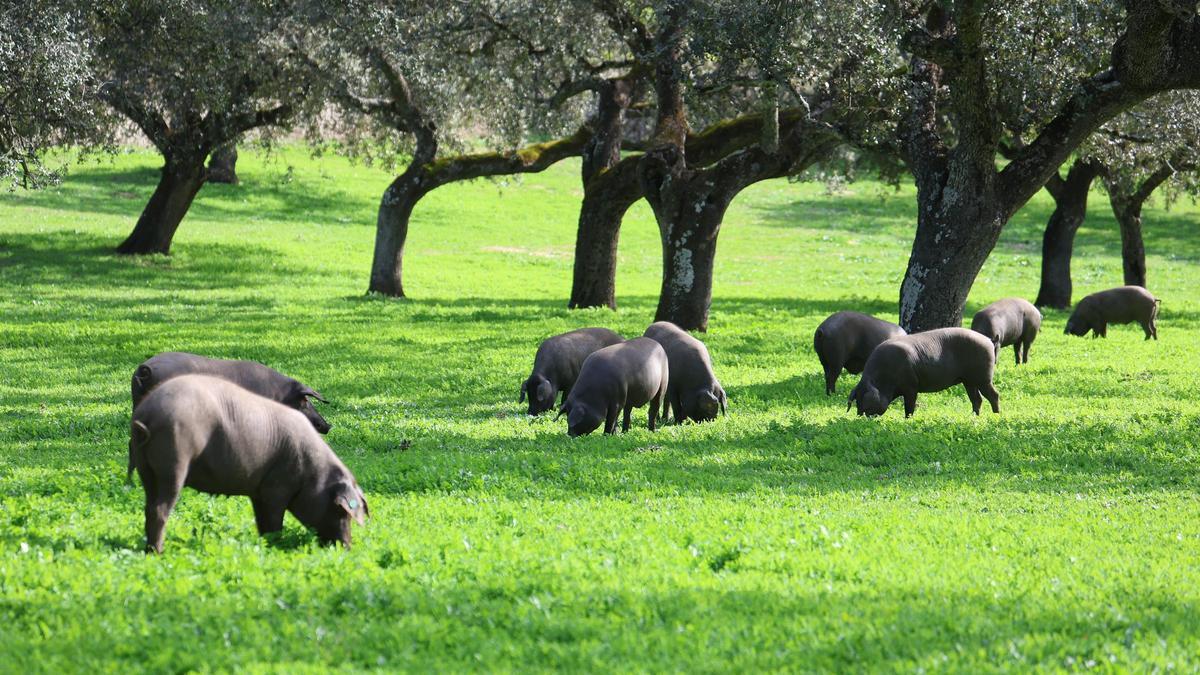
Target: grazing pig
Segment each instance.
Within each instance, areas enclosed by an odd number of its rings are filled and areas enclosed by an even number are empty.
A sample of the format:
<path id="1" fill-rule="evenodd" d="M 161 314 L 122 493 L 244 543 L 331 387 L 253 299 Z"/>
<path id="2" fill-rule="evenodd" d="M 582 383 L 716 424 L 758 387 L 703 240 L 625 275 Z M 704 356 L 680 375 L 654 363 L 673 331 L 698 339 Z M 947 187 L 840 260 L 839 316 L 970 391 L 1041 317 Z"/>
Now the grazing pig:
<path id="1" fill-rule="evenodd" d="M 353 476 L 299 411 L 254 393 L 224 379 L 205 375 L 180 375 L 159 385 L 142 400 L 131 417 L 130 474 L 136 468 L 145 490 L 145 527 L 147 552 L 161 552 L 166 521 L 184 486 L 212 494 L 250 496 L 259 534 L 281 530 L 285 509 L 305 525 L 314 529 L 322 542 L 351 544 L 350 519 L 361 521 L 369 513 L 365 499 Z"/>
<path id="2" fill-rule="evenodd" d="M 1085 336 L 1089 330 L 1093 331 L 1093 338 L 1106 337 L 1107 324 L 1124 324 L 1136 322 L 1141 325 L 1145 333 L 1145 339 L 1157 339 L 1157 329 L 1156 320 L 1160 301 L 1144 288 L 1137 286 L 1123 286 L 1091 294 L 1082 299 L 1076 306 L 1066 325 L 1064 333 L 1079 336 Z"/>
<path id="3" fill-rule="evenodd" d="M 698 422 L 714 420 L 719 410 L 724 415 L 726 406 L 726 394 L 715 376 L 707 348 L 703 343 L 670 322 L 661 321 L 651 324 L 643 334 L 661 344 L 667 356 L 670 374 L 666 400 L 663 405 L 662 414 L 664 421 L 670 410 L 674 411 L 676 424 L 688 419 Z"/>
<path id="4" fill-rule="evenodd" d="M 532 374 L 521 385 L 519 403 L 524 402 L 528 394 L 528 415 L 537 415 L 552 408 L 560 391 L 565 402 L 579 374 L 584 360 L 592 353 L 602 348 L 623 342 L 624 338 L 609 329 L 593 327 L 580 329 L 551 337 L 542 342 L 537 351 Z"/>
<path id="5" fill-rule="evenodd" d="M 309 399 L 326 402 L 324 398 L 311 387 L 257 362 L 238 360 L 213 359 L 182 352 L 163 352 L 145 361 L 136 369 L 131 382 L 132 403 L 135 410 L 146 395 L 157 386 L 170 379 L 184 374 L 204 374 L 222 378 L 255 393 L 299 410 L 319 433 L 326 434 L 332 427 L 317 411 Z"/>
<path id="6" fill-rule="evenodd" d="M 991 303 L 975 314 L 972 320 L 971 329 L 989 338 L 994 344 L 997 358 L 1002 347 L 1013 345 L 1017 365 L 1028 362 L 1029 348 L 1040 330 L 1042 317 L 1040 311 L 1032 304 L 1022 298 L 1006 298 Z"/>
<path id="7" fill-rule="evenodd" d="M 872 351 L 881 343 L 891 338 L 905 335 L 904 329 L 897 325 L 862 313 L 850 311 L 839 311 L 824 320 L 817 329 L 814 336 L 814 349 L 824 370 L 827 396 L 834 393 L 836 382 L 844 368 L 852 374 L 861 373 Z"/>
<path id="8" fill-rule="evenodd" d="M 976 332 L 961 328 L 944 328 L 893 338 L 879 345 L 867 360 L 862 378 L 849 395 L 847 411 L 856 402 L 858 415 L 877 416 L 883 414 L 895 398 L 904 397 L 905 417 L 910 417 L 915 411 L 918 392 L 937 392 L 963 383 L 976 415 L 980 414 L 981 395 L 987 398 L 994 412 L 999 413 L 999 395 L 992 383 L 995 364 L 995 349 L 991 341 Z"/>
<path id="9" fill-rule="evenodd" d="M 655 431 L 660 403 L 664 402 L 669 382 L 669 363 L 666 353 L 656 341 L 646 337 L 640 337 L 601 349 L 588 356 L 584 362 L 574 387 L 560 408 L 559 415 L 568 414 L 568 434 L 573 437 L 590 433 L 603 423 L 605 434 L 615 433 L 618 415 L 624 411 L 622 431 L 629 431 L 631 410 L 650 403 L 648 428 Z"/>

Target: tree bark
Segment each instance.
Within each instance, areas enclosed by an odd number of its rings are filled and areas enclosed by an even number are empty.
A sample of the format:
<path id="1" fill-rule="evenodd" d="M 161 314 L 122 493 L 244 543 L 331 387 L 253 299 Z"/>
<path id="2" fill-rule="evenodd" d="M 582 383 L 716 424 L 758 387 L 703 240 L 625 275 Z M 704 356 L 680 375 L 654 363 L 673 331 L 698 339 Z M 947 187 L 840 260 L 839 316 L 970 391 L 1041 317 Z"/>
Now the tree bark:
<path id="1" fill-rule="evenodd" d="M 636 156 L 625 159 L 612 168 L 600 172 L 585 183 L 576 240 L 573 282 L 569 308 L 606 307 L 616 310 L 615 287 L 619 233 L 625 212 L 643 196 L 637 170 L 641 158 Z"/>
<path id="2" fill-rule="evenodd" d="M 395 297 L 405 297 L 402 275 L 403 255 L 411 215 L 417 203 L 427 192 L 420 176 L 423 167 L 419 165 L 411 166 L 392 182 L 382 196 L 377 216 L 377 230 L 368 292 Z"/>
<path id="3" fill-rule="evenodd" d="M 1077 159 L 1071 166 L 1065 179 L 1056 174 L 1045 186 L 1055 201 L 1055 208 L 1047 224 L 1043 238 L 1042 253 L 1041 282 L 1035 305 L 1060 309 L 1071 307 L 1072 295 L 1071 263 L 1073 252 L 1073 244 L 1077 231 L 1085 220 L 1089 193 L 1092 182 L 1098 174 L 1099 168 L 1094 162 Z"/>
<path id="4" fill-rule="evenodd" d="M 161 172 L 160 180 L 131 234 L 117 247 L 116 252 L 122 254 L 146 254 L 155 253 L 168 254 L 175 232 L 206 179 L 204 156 L 196 157 L 168 158 Z"/>
<path id="5" fill-rule="evenodd" d="M 1169 160 L 1163 162 L 1151 173 L 1132 185 L 1120 175 L 1120 171 L 1107 166 L 1102 175 L 1114 215 L 1118 223 L 1121 236 L 1124 285 L 1146 286 L 1147 275 L 1144 244 L 1142 230 L 1142 211 L 1145 203 L 1159 187 L 1180 169 L 1190 171 L 1193 167 L 1186 164 L 1176 164 Z"/>
<path id="6" fill-rule="evenodd" d="M 239 181 L 236 170 L 238 155 L 236 144 L 229 144 L 216 147 L 210 158 L 208 168 L 208 182 L 238 185 Z"/>
<path id="7" fill-rule="evenodd" d="M 951 326 L 961 326 L 966 299 L 979 272 L 998 239 L 1004 221 L 998 212 L 994 199 L 989 199 L 985 192 L 973 194 L 956 192 L 953 186 L 944 186 L 940 191 L 918 190 L 919 212 L 917 230 L 900 296 L 900 324 L 910 333 Z M 972 227 L 962 227 L 968 221 Z"/>
<path id="8" fill-rule="evenodd" d="M 1122 246 L 1122 257 L 1124 284 L 1145 287 L 1147 282 L 1145 252 L 1142 231 L 1141 204 L 1123 203 L 1114 199 L 1112 206 L 1120 227 Z"/>
<path id="9" fill-rule="evenodd" d="M 582 173 L 584 196 L 581 204 L 576 241 L 570 308 L 605 307 L 616 310 L 615 282 L 620 224 L 629 207 L 641 197 L 636 168 L 639 157 L 633 157 L 622 162 L 620 155 L 626 111 L 632 100 L 632 86 L 627 79 L 616 79 L 603 82 L 598 92 L 598 110 L 593 122 L 594 134 L 583 150 Z"/>

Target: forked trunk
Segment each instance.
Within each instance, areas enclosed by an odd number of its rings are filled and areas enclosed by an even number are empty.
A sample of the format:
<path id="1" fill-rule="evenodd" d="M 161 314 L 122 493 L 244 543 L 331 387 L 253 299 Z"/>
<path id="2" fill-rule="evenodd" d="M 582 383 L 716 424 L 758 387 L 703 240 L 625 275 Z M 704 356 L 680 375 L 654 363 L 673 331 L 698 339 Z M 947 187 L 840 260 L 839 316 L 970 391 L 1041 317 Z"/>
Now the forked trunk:
<path id="1" fill-rule="evenodd" d="M 206 178 L 204 158 L 168 159 L 161 172 L 160 181 L 131 233 L 115 250 L 121 254 L 148 254 L 155 253 L 168 254 L 175 233 Z"/>

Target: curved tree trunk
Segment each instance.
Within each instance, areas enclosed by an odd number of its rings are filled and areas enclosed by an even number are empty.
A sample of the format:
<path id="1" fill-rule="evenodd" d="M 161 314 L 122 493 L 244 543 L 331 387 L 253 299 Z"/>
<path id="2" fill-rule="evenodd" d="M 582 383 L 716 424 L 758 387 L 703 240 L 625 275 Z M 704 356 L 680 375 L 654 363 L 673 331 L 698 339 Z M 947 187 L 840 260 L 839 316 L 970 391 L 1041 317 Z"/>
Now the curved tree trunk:
<path id="1" fill-rule="evenodd" d="M 228 144 L 216 148 L 211 155 L 208 166 L 208 182 L 238 185 L 239 181 L 236 170 L 238 155 L 236 144 Z"/>
<path id="2" fill-rule="evenodd" d="M 385 190 L 378 209 L 376 238 L 368 292 L 397 297 L 404 297 L 402 278 L 403 253 L 412 212 L 416 204 L 427 191 L 419 175 L 421 167 L 410 167 Z"/>
<path id="3" fill-rule="evenodd" d="M 410 218 L 416 203 L 428 193 L 449 183 L 486 177 L 540 172 L 565 158 L 578 155 L 590 137 L 590 130 L 582 128 L 571 136 L 510 151 L 472 154 L 436 159 L 437 142 L 431 125 L 418 133 L 417 149 L 406 171 L 394 181 L 384 193 L 377 217 L 376 242 L 368 291 L 403 298 L 402 270 L 403 256 Z"/>
<path id="4" fill-rule="evenodd" d="M 900 325 L 910 333 L 945 327 L 962 326 L 964 306 L 971 288 L 989 254 L 995 245 L 1004 222 L 986 199 L 980 198 L 976 205 L 961 204 L 944 210 L 930 203 L 940 201 L 919 190 L 918 201 L 920 212 L 917 231 L 900 294 Z M 975 222 L 975 227 L 962 227 L 963 222 Z"/>
<path id="5" fill-rule="evenodd" d="M 606 307 L 616 310 L 615 285 L 619 232 L 625 213 L 642 195 L 637 169 L 641 157 L 630 157 L 612 168 L 595 175 L 585 183 L 583 200 L 581 206 L 575 250 L 574 274 L 569 308 Z"/>
<path id="6" fill-rule="evenodd" d="M 130 235 L 117 247 L 116 252 L 122 254 L 146 254 L 155 253 L 168 254 L 175 232 L 188 211 L 196 195 L 206 181 L 206 171 L 202 157 L 168 158 L 161 172 L 160 181 Z"/>
<path id="7" fill-rule="evenodd" d="M 1092 161 L 1076 160 L 1072 165 L 1065 180 L 1056 175 L 1045 186 L 1055 200 L 1055 209 L 1048 222 L 1043 236 L 1041 282 L 1035 305 L 1060 309 L 1071 307 L 1072 293 L 1071 263 L 1075 236 L 1079 228 L 1085 220 L 1090 186 L 1100 170 Z"/>
<path id="8" fill-rule="evenodd" d="M 572 289 L 568 308 L 608 307 L 616 310 L 615 283 L 619 231 L 625 212 L 641 195 L 636 169 L 637 157 L 621 161 L 620 155 L 626 111 L 632 100 L 632 86 L 626 79 L 615 79 L 603 82 L 598 92 L 598 109 L 593 123 L 594 134 L 583 150 L 581 167 L 584 195 L 580 209 L 575 250 Z"/>

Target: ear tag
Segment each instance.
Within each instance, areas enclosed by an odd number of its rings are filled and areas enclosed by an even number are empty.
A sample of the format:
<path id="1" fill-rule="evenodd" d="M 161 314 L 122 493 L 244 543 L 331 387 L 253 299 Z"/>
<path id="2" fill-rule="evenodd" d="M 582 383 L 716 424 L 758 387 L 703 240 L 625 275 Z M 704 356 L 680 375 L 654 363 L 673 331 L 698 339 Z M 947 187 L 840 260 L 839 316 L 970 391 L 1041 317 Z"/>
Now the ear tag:
<path id="1" fill-rule="evenodd" d="M 357 509 L 359 505 L 357 499 L 352 498 L 347 500 L 347 505 L 352 509 Z"/>

